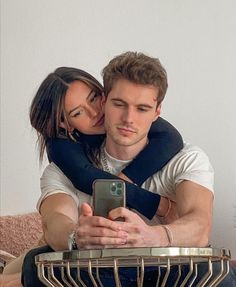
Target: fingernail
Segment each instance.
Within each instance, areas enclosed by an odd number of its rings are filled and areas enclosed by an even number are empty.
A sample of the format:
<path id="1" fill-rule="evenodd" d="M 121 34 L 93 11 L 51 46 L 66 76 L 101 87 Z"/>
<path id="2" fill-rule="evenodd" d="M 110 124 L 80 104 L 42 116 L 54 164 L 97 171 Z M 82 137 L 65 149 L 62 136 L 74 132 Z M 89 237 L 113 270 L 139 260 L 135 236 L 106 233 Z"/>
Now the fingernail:
<path id="1" fill-rule="evenodd" d="M 121 244 L 126 244 L 127 243 L 127 239 L 122 239 Z"/>

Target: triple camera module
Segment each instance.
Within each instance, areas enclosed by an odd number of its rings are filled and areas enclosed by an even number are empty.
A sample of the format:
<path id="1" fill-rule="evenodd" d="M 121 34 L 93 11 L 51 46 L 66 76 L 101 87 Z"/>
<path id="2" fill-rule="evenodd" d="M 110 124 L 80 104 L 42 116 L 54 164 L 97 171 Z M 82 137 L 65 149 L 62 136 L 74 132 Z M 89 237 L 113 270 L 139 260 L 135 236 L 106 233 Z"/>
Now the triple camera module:
<path id="1" fill-rule="evenodd" d="M 122 194 L 122 183 L 118 183 L 112 182 L 110 186 L 110 191 L 112 195 L 117 196 L 121 196 Z"/>

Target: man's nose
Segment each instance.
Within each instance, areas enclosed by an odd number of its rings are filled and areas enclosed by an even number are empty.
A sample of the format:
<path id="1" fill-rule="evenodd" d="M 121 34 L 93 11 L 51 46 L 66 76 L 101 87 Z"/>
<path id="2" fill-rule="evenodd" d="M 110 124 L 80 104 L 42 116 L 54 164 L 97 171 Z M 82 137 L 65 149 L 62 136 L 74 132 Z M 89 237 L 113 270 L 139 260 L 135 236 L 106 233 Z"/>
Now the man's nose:
<path id="1" fill-rule="evenodd" d="M 124 109 L 123 118 L 122 117 L 123 121 L 127 122 L 128 123 L 133 123 L 134 119 L 134 110 L 131 108 L 127 108 L 125 111 Z"/>

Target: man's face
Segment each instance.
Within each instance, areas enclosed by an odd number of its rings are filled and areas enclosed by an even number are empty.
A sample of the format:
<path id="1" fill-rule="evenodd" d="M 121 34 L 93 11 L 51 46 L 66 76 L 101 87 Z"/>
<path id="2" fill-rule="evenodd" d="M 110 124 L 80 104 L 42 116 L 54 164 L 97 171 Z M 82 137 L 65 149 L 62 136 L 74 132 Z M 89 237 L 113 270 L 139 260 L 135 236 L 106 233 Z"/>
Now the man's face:
<path id="1" fill-rule="evenodd" d="M 160 114 L 160 106 L 157 108 L 157 96 L 158 92 L 156 87 L 148 85 L 144 85 L 136 84 L 124 79 L 119 79 L 114 85 L 110 93 L 108 94 L 105 105 L 105 128 L 107 135 L 107 140 L 108 140 L 118 145 L 125 146 L 131 146 L 141 142 L 142 141 L 146 143 L 148 133 L 152 122 L 156 120 Z"/>

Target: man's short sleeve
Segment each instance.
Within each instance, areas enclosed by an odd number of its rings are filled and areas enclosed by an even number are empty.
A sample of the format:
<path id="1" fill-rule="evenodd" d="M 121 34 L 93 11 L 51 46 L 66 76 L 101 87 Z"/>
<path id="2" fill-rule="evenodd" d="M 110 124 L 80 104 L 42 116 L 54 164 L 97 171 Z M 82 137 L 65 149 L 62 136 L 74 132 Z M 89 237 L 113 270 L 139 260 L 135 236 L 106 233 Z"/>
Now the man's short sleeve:
<path id="1" fill-rule="evenodd" d="M 211 164 L 207 156 L 199 147 L 193 146 L 187 144 L 183 151 L 179 155 L 175 164 L 175 169 L 178 165 L 178 171 L 177 171 L 174 179 L 175 183 L 175 187 L 184 180 L 188 180 L 196 183 L 205 187 L 214 193 L 214 172 Z"/>
<path id="2" fill-rule="evenodd" d="M 70 195 L 75 201 L 78 207 L 79 203 L 78 192 L 78 190 L 74 188 L 73 184 L 70 181 L 54 163 L 50 163 L 45 169 L 40 179 L 40 185 L 42 194 L 41 195 L 37 203 L 37 209 L 39 210 L 41 204 L 44 199 L 49 196 L 55 194 L 60 193 L 64 193 Z"/>

